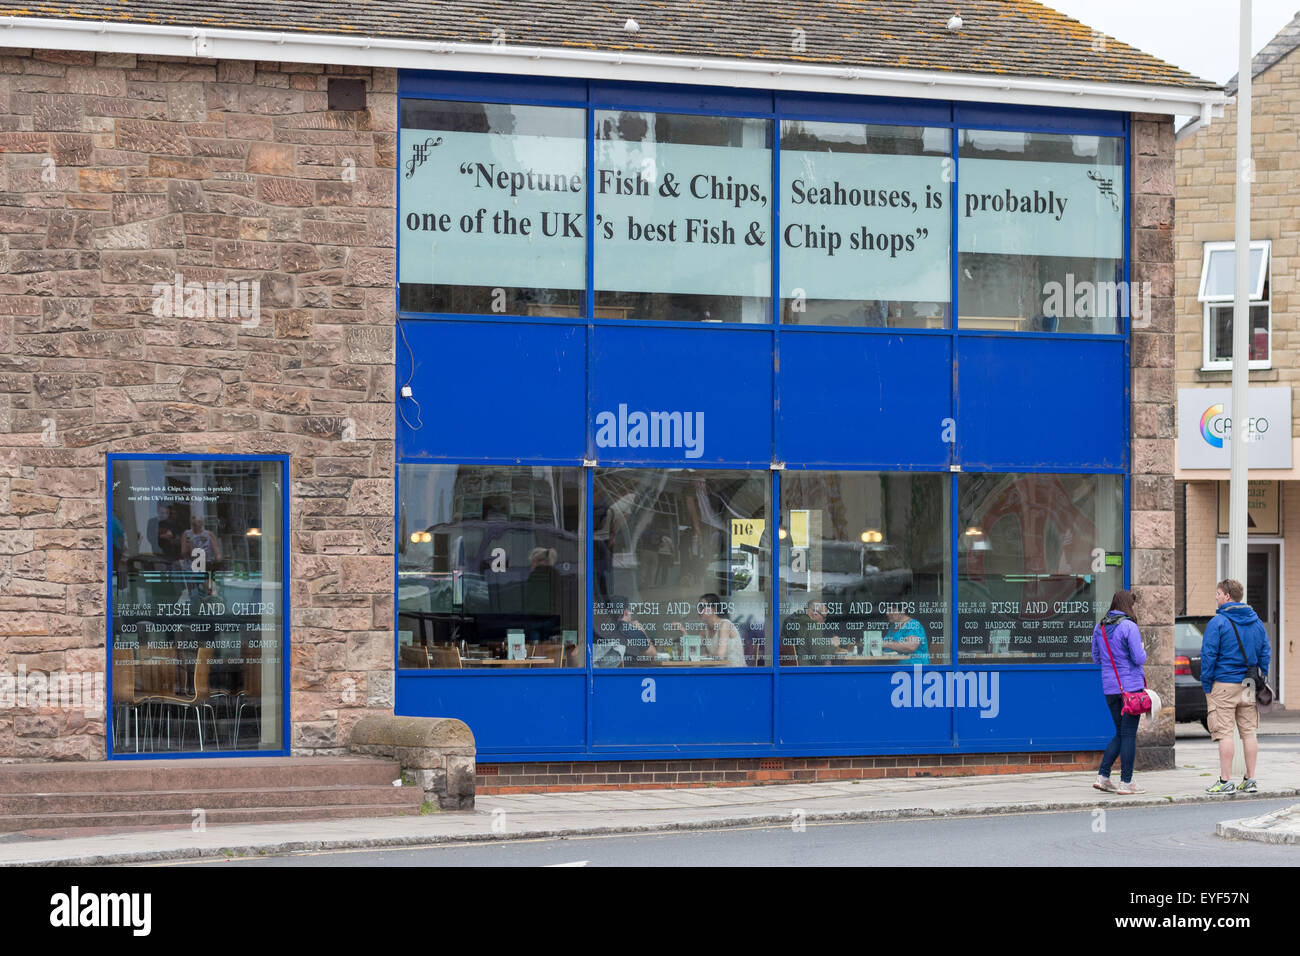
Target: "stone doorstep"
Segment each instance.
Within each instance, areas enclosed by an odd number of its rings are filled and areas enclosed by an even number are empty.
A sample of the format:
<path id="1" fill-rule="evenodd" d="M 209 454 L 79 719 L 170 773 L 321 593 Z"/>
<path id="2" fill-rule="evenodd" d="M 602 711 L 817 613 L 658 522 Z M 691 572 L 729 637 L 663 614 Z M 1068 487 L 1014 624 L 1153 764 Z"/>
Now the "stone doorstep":
<path id="1" fill-rule="evenodd" d="M 293 822 L 344 817 L 369 817 L 419 813 L 425 796 L 418 787 L 393 784 L 403 776 L 395 761 L 361 757 L 282 758 L 214 758 L 112 761 L 95 763 L 26 763 L 0 766 L 0 833 L 119 827 L 190 827 L 197 818 L 194 810 L 202 810 L 204 825 L 262 822 Z"/>
<path id="2" fill-rule="evenodd" d="M 0 764 L 0 797 L 9 794 L 88 792 L 206 790 L 344 785 L 381 786 L 400 778 L 400 769 L 395 761 L 368 757 L 264 757 L 118 760 L 91 762 L 52 762 Z"/>
<path id="3" fill-rule="evenodd" d="M 86 833 L 102 835 L 183 830 L 192 834 L 196 818 L 191 809 L 130 812 L 0 816 L 0 840 L 14 836 L 45 839 L 62 839 L 64 834 Z M 205 828 L 251 824 L 277 824 L 319 822 L 336 819 L 376 819 L 395 816 L 414 816 L 419 814 L 419 804 L 351 804 L 346 805 L 277 807 L 260 806 L 204 810 L 203 824 Z M 52 826 L 57 821 L 62 825 Z"/>
<path id="4" fill-rule="evenodd" d="M 308 807 L 366 804 L 371 805 L 421 805 L 414 787 L 385 785 L 326 785 L 134 791 L 59 792 L 20 794 L 0 794 L 0 822 L 7 816 L 41 815 L 46 816 L 144 811 L 189 810 L 195 808 L 228 810 L 237 808 Z"/>

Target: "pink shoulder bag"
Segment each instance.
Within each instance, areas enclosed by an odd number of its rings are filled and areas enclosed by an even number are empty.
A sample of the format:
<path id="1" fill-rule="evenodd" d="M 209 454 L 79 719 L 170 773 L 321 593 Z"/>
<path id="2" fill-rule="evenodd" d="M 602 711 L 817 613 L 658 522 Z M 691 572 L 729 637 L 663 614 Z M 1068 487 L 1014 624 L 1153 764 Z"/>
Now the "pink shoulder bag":
<path id="1" fill-rule="evenodd" d="M 1127 715 L 1140 715 L 1151 712 L 1152 702 L 1150 696 L 1145 689 L 1130 693 L 1123 689 L 1108 640 L 1104 623 L 1101 623 L 1101 629 L 1104 643 L 1122 696 L 1123 702 L 1121 713 Z"/>

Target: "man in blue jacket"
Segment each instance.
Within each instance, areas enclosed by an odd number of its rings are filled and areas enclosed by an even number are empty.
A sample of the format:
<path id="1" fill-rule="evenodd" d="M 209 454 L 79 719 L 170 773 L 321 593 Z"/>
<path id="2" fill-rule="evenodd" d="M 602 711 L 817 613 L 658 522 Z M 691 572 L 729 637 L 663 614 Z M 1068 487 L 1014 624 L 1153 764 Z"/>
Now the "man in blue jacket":
<path id="1" fill-rule="evenodd" d="M 1257 754 L 1258 710 L 1253 696 L 1243 700 L 1243 682 L 1248 664 L 1256 664 L 1265 675 L 1270 665 L 1270 644 L 1263 624 L 1251 606 L 1241 603 L 1244 591 L 1240 582 L 1227 578 L 1217 584 L 1216 597 L 1218 612 L 1205 630 L 1201 652 L 1201 680 L 1207 696 L 1208 714 L 1207 722 L 1212 738 L 1218 742 L 1221 767 L 1220 780 L 1206 790 L 1210 793 L 1257 792 L 1257 783 L 1254 777 Z M 1233 731 L 1234 723 L 1242 736 L 1246 771 L 1242 784 L 1238 788 L 1229 780 L 1233 756 Z"/>

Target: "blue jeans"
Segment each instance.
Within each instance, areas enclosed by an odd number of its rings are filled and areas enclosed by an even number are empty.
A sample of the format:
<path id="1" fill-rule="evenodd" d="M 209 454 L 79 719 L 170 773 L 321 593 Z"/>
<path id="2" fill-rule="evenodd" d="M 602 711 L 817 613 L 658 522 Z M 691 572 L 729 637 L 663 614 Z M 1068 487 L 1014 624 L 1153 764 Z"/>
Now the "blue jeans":
<path id="1" fill-rule="evenodd" d="M 1107 746 L 1102 758 L 1099 770 L 1099 776 L 1109 778 L 1115 759 L 1119 757 L 1121 764 L 1121 782 L 1131 783 L 1136 752 L 1136 739 L 1140 716 L 1122 714 L 1123 699 L 1121 694 L 1105 695 L 1117 733 Z"/>

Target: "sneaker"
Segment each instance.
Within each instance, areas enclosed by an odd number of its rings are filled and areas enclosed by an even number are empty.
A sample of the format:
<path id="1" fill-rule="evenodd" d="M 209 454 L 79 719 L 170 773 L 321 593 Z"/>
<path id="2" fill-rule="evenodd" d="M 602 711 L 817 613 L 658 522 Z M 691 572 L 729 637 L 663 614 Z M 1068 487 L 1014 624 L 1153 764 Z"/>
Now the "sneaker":
<path id="1" fill-rule="evenodd" d="M 1257 793 L 1258 791 L 1257 782 L 1255 778 L 1244 778 L 1242 783 L 1237 787 L 1237 791 L 1249 793 Z"/>
<path id="2" fill-rule="evenodd" d="M 1234 792 L 1236 788 L 1233 782 L 1220 779 L 1214 784 L 1207 788 L 1205 792 L 1212 794 L 1229 794 Z"/>
<path id="3" fill-rule="evenodd" d="M 1134 782 L 1121 782 L 1115 792 L 1122 795 L 1135 794 L 1139 794 L 1147 792 L 1145 789 L 1140 787 Z"/>
<path id="4" fill-rule="evenodd" d="M 1092 785 L 1094 789 L 1105 792 L 1116 792 L 1116 787 L 1109 777 L 1105 777 L 1098 775 L 1097 779 Z"/>

